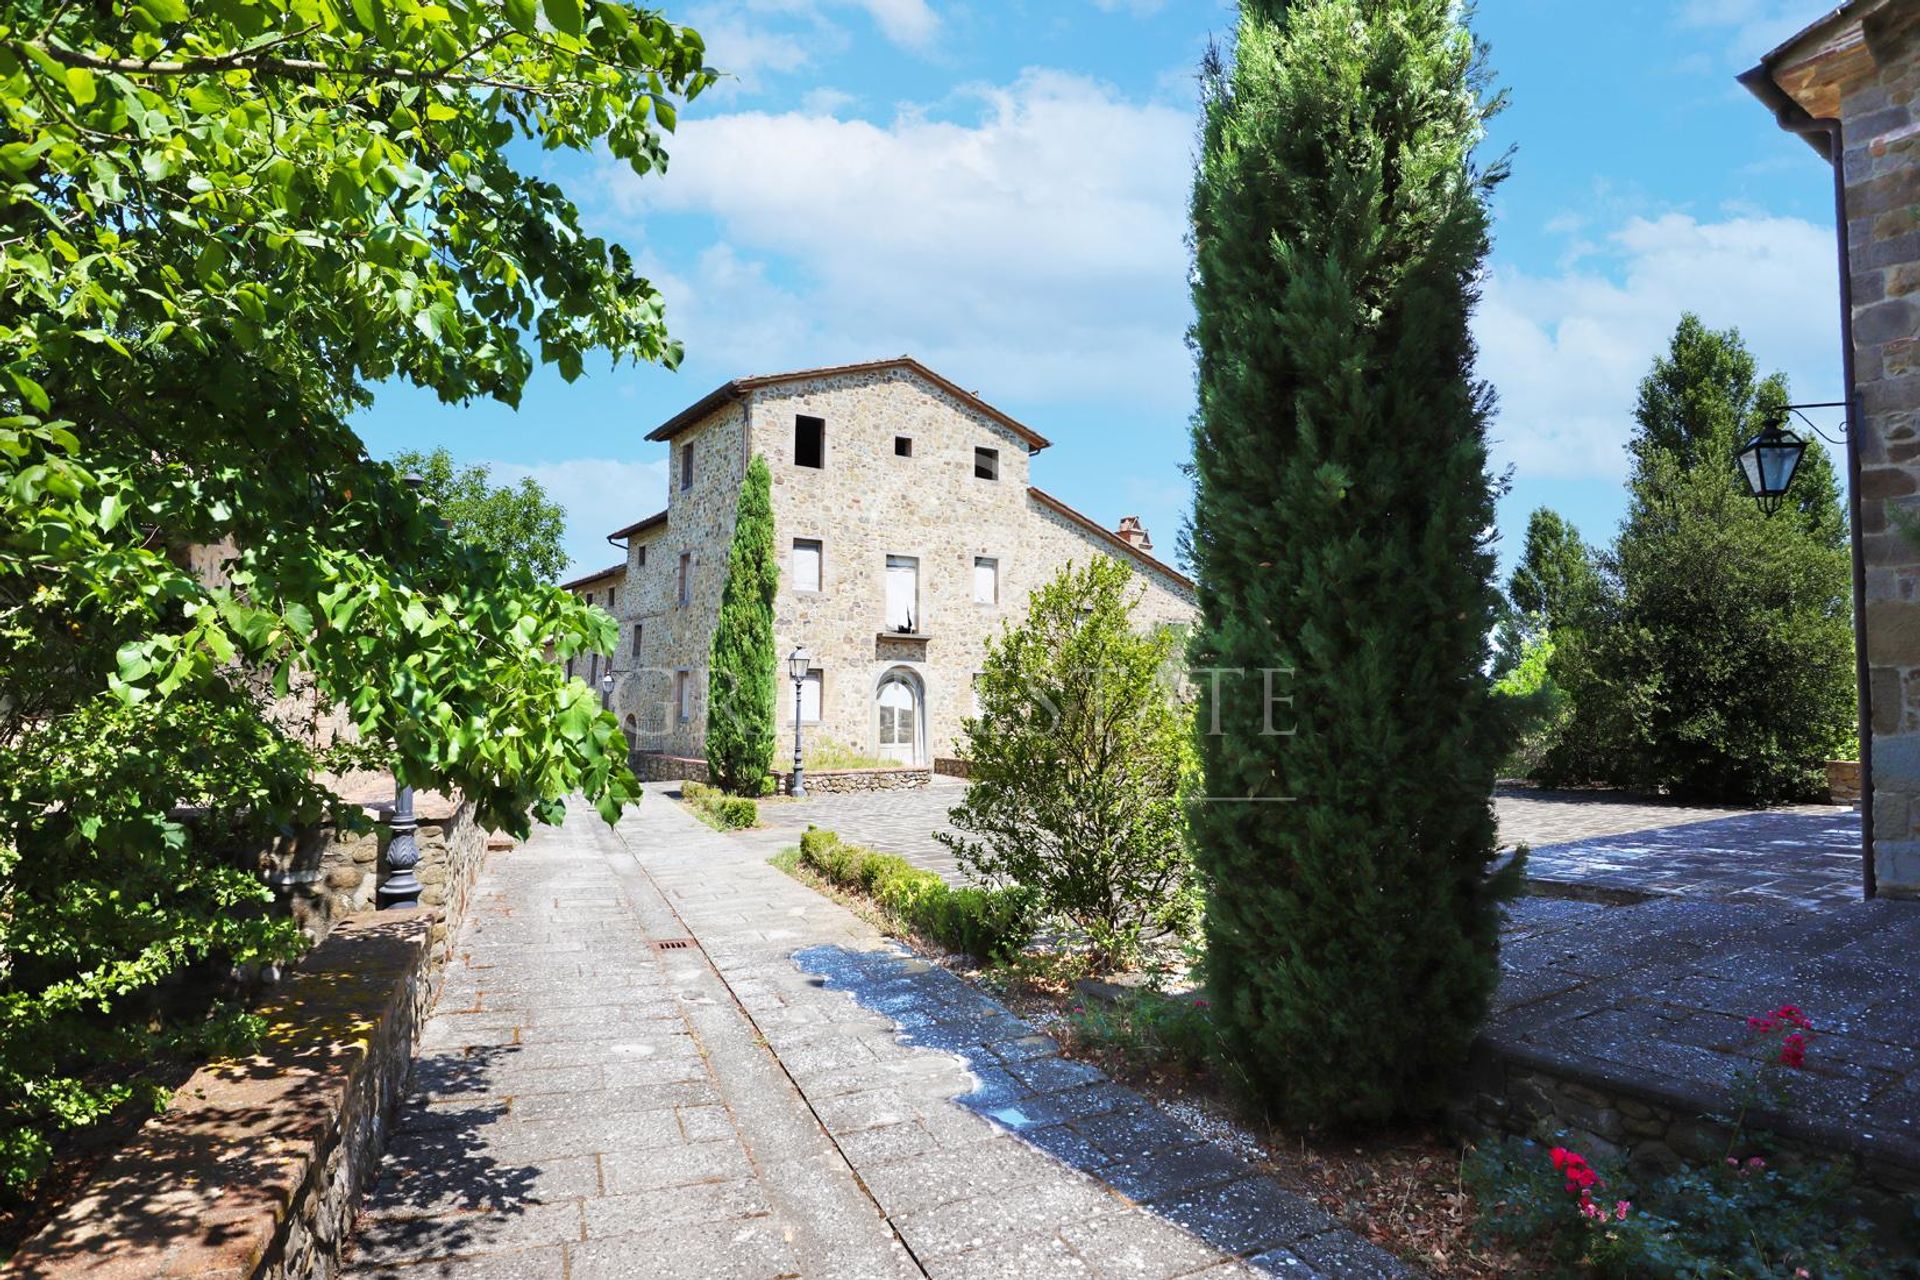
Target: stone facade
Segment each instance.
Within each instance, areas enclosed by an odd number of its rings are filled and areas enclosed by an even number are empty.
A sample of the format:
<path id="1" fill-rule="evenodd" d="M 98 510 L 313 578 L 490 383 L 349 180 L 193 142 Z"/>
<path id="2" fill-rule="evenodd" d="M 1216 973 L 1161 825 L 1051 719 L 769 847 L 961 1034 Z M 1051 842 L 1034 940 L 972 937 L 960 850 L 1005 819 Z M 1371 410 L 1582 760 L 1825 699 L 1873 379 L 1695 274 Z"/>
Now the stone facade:
<path id="1" fill-rule="evenodd" d="M 1900 526 L 1920 514 L 1920 99 L 1920 7 L 1907 0 L 1853 0 L 1778 48 L 1742 78 L 1791 127 L 1830 146 L 1810 126 L 1837 119 L 1849 278 L 1858 459 L 1859 536 L 1865 563 L 1864 643 L 1869 667 L 1872 858 L 1879 894 L 1920 898 L 1920 541 Z"/>
<path id="2" fill-rule="evenodd" d="M 961 720 L 973 712 L 972 684 L 990 635 L 1023 612 L 1028 594 L 1070 562 L 1108 555 L 1134 568 L 1142 591 L 1136 615 L 1143 625 L 1190 623 L 1195 611 L 1192 583 L 1153 555 L 1137 520 L 1122 532 L 1106 529 L 1030 485 L 1030 458 L 1048 443 L 1036 433 L 908 358 L 871 364 L 735 381 L 706 398 L 649 436 L 672 444 L 667 509 L 613 535 L 627 537 L 629 556 L 614 612 L 621 625 L 613 703 L 636 750 L 686 758 L 704 755 L 706 669 L 741 480 L 752 455 L 763 455 L 772 471 L 776 550 L 782 567 L 775 617 L 778 654 L 805 645 L 819 674 L 819 720 L 804 726 L 808 735 L 926 770 L 937 756 L 952 756 Z M 918 571 L 910 634 L 888 627 L 888 557 L 912 558 Z M 883 682 L 902 685 L 912 696 L 912 742 L 883 750 L 880 699 Z M 802 589 L 796 579 L 795 540 L 819 544 L 819 587 Z M 798 418 L 821 422 L 818 467 L 796 454 Z M 782 676 L 778 715 L 782 746 L 791 742 L 795 710 L 791 684 Z M 994 599 L 977 601 L 976 559 L 994 561 Z M 976 451 L 992 450 L 995 478 L 976 476 Z"/>
<path id="3" fill-rule="evenodd" d="M 626 581 L 626 566 L 624 562 L 563 583 L 562 587 L 578 596 L 582 601 L 614 612 L 620 607 L 619 594 Z M 614 665 L 599 654 L 580 654 L 566 660 L 567 675 L 579 677 L 598 692 L 602 676 Z"/>

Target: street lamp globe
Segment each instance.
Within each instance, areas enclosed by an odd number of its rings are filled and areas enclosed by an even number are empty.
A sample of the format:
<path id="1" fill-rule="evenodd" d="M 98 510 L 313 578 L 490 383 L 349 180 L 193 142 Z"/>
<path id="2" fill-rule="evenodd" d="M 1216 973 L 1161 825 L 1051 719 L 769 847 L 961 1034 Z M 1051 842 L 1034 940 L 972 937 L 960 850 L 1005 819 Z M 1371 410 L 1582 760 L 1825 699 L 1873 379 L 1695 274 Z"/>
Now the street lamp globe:
<path id="1" fill-rule="evenodd" d="M 797 683 L 805 680 L 810 669 L 812 660 L 809 651 L 802 645 L 793 650 L 788 660 L 788 667 L 790 678 Z"/>
<path id="2" fill-rule="evenodd" d="M 1802 438 L 1775 423 L 1769 425 L 1745 444 L 1736 456 L 1741 474 L 1751 495 L 1757 500 L 1763 512 L 1770 515 L 1777 509 L 1790 487 L 1807 447 Z"/>

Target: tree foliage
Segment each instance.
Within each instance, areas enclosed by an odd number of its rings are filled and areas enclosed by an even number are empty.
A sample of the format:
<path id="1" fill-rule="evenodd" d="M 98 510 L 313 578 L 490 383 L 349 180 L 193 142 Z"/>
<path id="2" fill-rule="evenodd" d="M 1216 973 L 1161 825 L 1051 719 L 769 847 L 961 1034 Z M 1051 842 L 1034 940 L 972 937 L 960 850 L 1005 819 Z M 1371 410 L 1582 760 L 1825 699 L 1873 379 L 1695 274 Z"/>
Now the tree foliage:
<path id="1" fill-rule="evenodd" d="M 1689 314 L 1640 386 L 1628 518 L 1604 565 L 1603 590 L 1591 615 L 1559 639 L 1549 666 L 1549 677 L 1571 698 L 1571 721 L 1542 766 L 1542 776 L 1553 781 L 1593 781 L 1707 801 L 1753 803 L 1809 798 L 1821 787 L 1821 764 L 1850 738 L 1855 706 L 1845 524 L 1833 464 L 1817 441 L 1811 441 L 1787 503 L 1770 518 L 1749 497 L 1733 463 L 1735 451 L 1789 401 L 1785 378 L 1778 374 L 1761 379 L 1736 330 L 1713 331 Z"/>
<path id="2" fill-rule="evenodd" d="M 1200 403 L 1194 434 L 1198 491 L 1191 537 L 1202 615 L 1193 643 L 1206 800 L 1190 808 L 1195 857 L 1204 876 L 1208 974 L 1227 1052 L 1277 1115 L 1289 1121 L 1365 1123 L 1440 1104 L 1496 982 L 1497 905 L 1486 873 L 1496 850 L 1490 792 L 1505 743 L 1483 668 L 1496 600 L 1486 536 L 1494 510 L 1484 434 L 1492 394 L 1475 376 L 1468 322 L 1488 241 L 1486 199 L 1500 169 L 1476 172 L 1470 158 L 1490 109 L 1473 39 L 1449 0 L 1246 0 L 1231 68 L 1215 67 L 1207 80 L 1205 136 L 1193 203 Z"/>
<path id="3" fill-rule="evenodd" d="M 422 481 L 420 492 L 461 541 L 498 553 L 507 563 L 539 582 L 555 581 L 569 563 L 563 547 L 566 514 L 564 508 L 548 498 L 543 486 L 531 476 L 522 476 L 517 485 L 493 486 L 489 469 L 482 464 L 456 465 L 449 450 L 443 447 L 428 453 L 413 450 L 400 452 L 391 461 L 395 468 Z"/>
<path id="4" fill-rule="evenodd" d="M 377 758 L 411 785 L 463 791 L 485 825 L 517 831 L 561 815 L 565 795 L 582 789 L 610 818 L 637 795 L 614 720 L 541 652 L 612 651 L 612 623 L 489 550 L 448 535 L 346 425 L 374 379 L 401 378 L 455 400 L 483 394 L 514 404 L 536 359 L 574 377 L 595 347 L 619 359 L 673 361 L 658 296 L 619 248 L 587 235 L 563 190 L 509 160 L 511 142 L 605 152 L 640 173 L 660 168 L 675 101 L 709 83 L 698 38 L 651 13 L 612 3 L 445 0 L 107 0 L 94 4 L 17 0 L 0 20 L 0 517 L 0 1181 L 19 1185 L 45 1165 L 51 1131 L 89 1121 L 138 1088 L 128 1081 L 159 1039 L 200 1034 L 154 1013 L 166 980 L 200 963 L 282 956 L 298 944 L 289 924 L 263 919 L 264 886 L 221 863 L 224 848 L 319 815 L 332 800 L 312 779 L 317 769 Z M 359 751 L 317 751 L 274 703 L 290 691 L 346 720 Z"/>
<path id="5" fill-rule="evenodd" d="M 1188 726 L 1169 675 L 1176 660 L 1175 635 L 1166 629 L 1137 632 L 1131 615 L 1141 591 L 1130 568 L 1098 556 L 1083 566 L 1070 565 L 1029 596 L 1026 616 L 990 641 L 977 686 L 979 714 L 964 721 L 959 754 L 968 761 L 971 786 L 950 817 L 958 833 L 936 832 L 968 872 L 990 883 L 1021 885 L 1036 891 L 1042 910 L 1083 930 L 1104 960 L 1117 963 L 1133 955 L 1145 933 L 1188 925 L 1193 908 L 1181 805 L 1196 768 Z"/>
<path id="6" fill-rule="evenodd" d="M 730 794 L 756 796 L 767 792 L 775 749 L 775 706 L 778 667 L 773 628 L 773 604 L 778 585 L 778 564 L 775 551 L 770 472 L 763 456 L 754 456 L 742 481 L 710 658 L 706 754 L 712 781 Z"/>

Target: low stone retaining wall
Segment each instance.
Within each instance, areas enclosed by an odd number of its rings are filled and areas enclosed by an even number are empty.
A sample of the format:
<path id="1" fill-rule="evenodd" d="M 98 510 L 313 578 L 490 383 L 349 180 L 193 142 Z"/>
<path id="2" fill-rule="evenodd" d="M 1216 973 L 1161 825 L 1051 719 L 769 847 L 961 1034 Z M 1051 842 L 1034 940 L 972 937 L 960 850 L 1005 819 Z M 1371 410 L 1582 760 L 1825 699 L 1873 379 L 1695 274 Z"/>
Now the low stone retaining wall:
<path id="1" fill-rule="evenodd" d="M 642 782 L 663 781 L 695 781 L 704 783 L 709 781 L 709 769 L 704 759 L 673 756 L 658 752 L 639 751 L 631 754 L 630 763 L 635 774 Z"/>
<path id="2" fill-rule="evenodd" d="M 1902 1226 L 1920 1213 L 1920 1143 L 1902 1135 L 1852 1133 L 1839 1126 L 1750 1112 L 1738 1142 L 1730 1126 L 1710 1118 L 1710 1113 L 1735 1109 L 1731 1098 L 1706 1099 L 1650 1079 L 1635 1079 L 1625 1063 L 1619 1078 L 1601 1078 L 1485 1036 L 1474 1047 L 1466 1090 L 1454 1107 L 1454 1125 L 1470 1136 L 1509 1135 L 1544 1141 L 1564 1140 L 1584 1154 L 1623 1162 L 1637 1175 L 1671 1172 L 1683 1162 L 1714 1164 L 1732 1154 L 1743 1158 L 1761 1151 L 1750 1135 L 1764 1130 L 1769 1160 L 1826 1165 L 1842 1154 L 1853 1163 L 1853 1189 L 1861 1209 L 1887 1243 L 1898 1242 Z"/>
<path id="3" fill-rule="evenodd" d="M 104 1162 L 79 1196 L 13 1257 L 7 1274 L 37 1280 L 176 1280 L 331 1280 L 361 1193 L 370 1180 L 410 1070 L 413 1050 L 434 994 L 433 938 L 441 913 L 424 909 L 348 917 L 279 984 L 259 1009 L 272 1029 L 258 1056 L 204 1066 L 177 1092 L 168 1111 L 143 1127 L 130 1143 Z"/>
<path id="4" fill-rule="evenodd" d="M 338 922 L 351 914 L 376 908 L 378 887 L 385 875 L 384 856 L 394 802 L 365 798 L 369 792 L 391 796 L 391 780 L 373 780 L 357 786 L 346 797 L 359 802 L 377 826 L 368 832 L 345 831 L 326 823 L 242 856 L 277 893 L 280 905 L 316 943 L 325 939 Z M 445 919 L 456 924 L 464 915 L 468 895 L 487 849 L 487 835 L 474 819 L 474 806 L 466 800 L 423 791 L 415 795 L 416 842 L 421 858 L 414 871 L 422 886 L 421 905 L 442 909 Z"/>
<path id="5" fill-rule="evenodd" d="M 865 769 L 806 771 L 805 782 L 808 795 L 867 793 L 926 787 L 931 783 L 932 770 L 925 768 L 876 768 Z M 791 794 L 792 773 L 776 773 L 776 794 Z"/>
<path id="6" fill-rule="evenodd" d="M 954 757 L 936 757 L 933 766 L 934 772 L 940 775 L 966 779 L 970 777 L 970 766 L 968 761 Z"/>

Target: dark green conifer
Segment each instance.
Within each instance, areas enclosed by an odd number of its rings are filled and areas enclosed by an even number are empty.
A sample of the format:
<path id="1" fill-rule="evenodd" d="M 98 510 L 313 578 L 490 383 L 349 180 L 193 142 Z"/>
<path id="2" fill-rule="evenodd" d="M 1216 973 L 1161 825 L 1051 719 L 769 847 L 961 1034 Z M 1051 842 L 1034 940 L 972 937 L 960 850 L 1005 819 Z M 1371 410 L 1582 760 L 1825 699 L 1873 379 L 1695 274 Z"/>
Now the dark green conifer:
<path id="1" fill-rule="evenodd" d="M 1487 193 L 1501 170 L 1476 171 L 1471 158 L 1489 111 L 1474 42 L 1452 0 L 1245 0 L 1231 64 L 1209 67 L 1204 145 L 1193 203 L 1200 405 L 1195 428 L 1197 500 L 1191 540 L 1202 614 L 1192 648 L 1201 692 L 1198 720 L 1207 798 L 1190 809 L 1195 855 L 1207 883 L 1208 978 L 1230 1058 L 1279 1119 L 1300 1123 L 1366 1123 L 1437 1106 L 1470 1044 L 1496 980 L 1497 908 L 1486 875 L 1496 847 L 1490 792 L 1504 745 L 1484 669 L 1496 600 L 1487 538 L 1494 512 L 1484 433 L 1492 395 L 1476 377 L 1468 322 L 1488 241 Z"/>
<path id="2" fill-rule="evenodd" d="M 771 476 L 764 458 L 754 456 L 743 479 L 710 658 L 706 753 L 712 783 L 731 793 L 756 796 L 767 792 L 775 747 L 776 658 L 773 627 L 773 606 L 778 579 L 771 500 Z"/>

